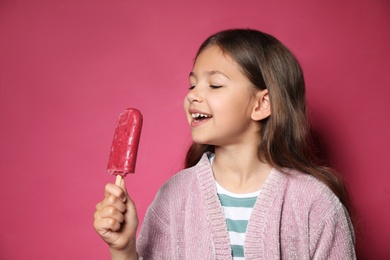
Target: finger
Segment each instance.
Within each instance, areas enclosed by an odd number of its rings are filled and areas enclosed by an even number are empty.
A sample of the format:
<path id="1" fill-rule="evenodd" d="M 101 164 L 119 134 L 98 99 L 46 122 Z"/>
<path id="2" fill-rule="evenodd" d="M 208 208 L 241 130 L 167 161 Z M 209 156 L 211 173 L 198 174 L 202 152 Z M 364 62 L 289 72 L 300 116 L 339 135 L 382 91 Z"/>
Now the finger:
<path id="1" fill-rule="evenodd" d="M 96 211 L 98 211 L 103 207 L 102 204 L 103 206 L 103 201 L 102 201 L 98 203 L 97 203 L 95 207 L 96 209 Z"/>
<path id="2" fill-rule="evenodd" d="M 110 233 L 110 231 L 116 232 L 116 231 L 120 230 L 121 226 L 121 224 L 114 219 L 108 218 L 99 218 L 94 220 L 94 227 L 95 229 L 100 235 L 105 236 Z"/>
<path id="3" fill-rule="evenodd" d="M 125 218 L 124 214 L 115 208 L 113 207 L 105 207 L 101 209 L 96 211 L 95 212 L 94 217 L 95 221 L 97 219 L 112 219 L 118 222 L 118 223 L 122 223 L 123 222 Z"/>
<path id="4" fill-rule="evenodd" d="M 113 207 L 117 209 L 119 211 L 123 213 L 126 209 L 126 205 L 120 199 L 113 195 L 111 195 L 103 199 L 103 201 L 99 202 L 96 206 L 96 210 L 98 211 L 103 209 L 106 207 Z"/>
<path id="5" fill-rule="evenodd" d="M 106 207 L 100 210 L 100 211 L 96 213 L 98 215 L 95 217 L 100 218 L 111 218 L 115 220 L 120 223 L 122 223 L 124 219 L 124 217 L 123 213 L 116 209 L 117 208 L 111 207 Z"/>
<path id="6" fill-rule="evenodd" d="M 121 201 L 125 202 L 126 200 L 127 195 L 125 191 L 125 190 L 118 186 L 112 183 L 107 183 L 105 187 L 105 197 L 109 197 L 107 196 L 113 195 L 119 198 Z"/>

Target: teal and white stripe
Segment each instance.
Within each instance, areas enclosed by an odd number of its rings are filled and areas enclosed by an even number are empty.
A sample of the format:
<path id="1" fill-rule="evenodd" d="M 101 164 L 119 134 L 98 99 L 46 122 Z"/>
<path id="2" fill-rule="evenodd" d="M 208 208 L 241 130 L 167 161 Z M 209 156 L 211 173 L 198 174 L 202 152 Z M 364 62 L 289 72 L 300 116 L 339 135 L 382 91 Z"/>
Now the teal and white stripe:
<path id="1" fill-rule="evenodd" d="M 254 204 L 255 204 L 260 191 L 252 193 L 244 194 L 236 194 L 228 191 L 221 186 L 216 182 L 218 196 L 220 200 L 225 213 L 226 219 L 230 240 L 232 251 L 232 255 L 234 260 L 244 260 L 244 244 L 247 225 L 251 215 Z"/>

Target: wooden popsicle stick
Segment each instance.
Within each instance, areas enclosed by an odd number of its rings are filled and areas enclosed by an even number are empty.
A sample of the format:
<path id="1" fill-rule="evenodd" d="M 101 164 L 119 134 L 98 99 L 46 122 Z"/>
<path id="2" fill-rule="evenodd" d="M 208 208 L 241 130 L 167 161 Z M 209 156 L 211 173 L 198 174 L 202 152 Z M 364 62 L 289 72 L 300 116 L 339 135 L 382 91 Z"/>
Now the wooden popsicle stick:
<path id="1" fill-rule="evenodd" d="M 116 174 L 116 179 L 115 183 L 117 186 L 121 186 L 122 180 L 123 180 L 122 176 L 118 174 L 117 176 Z"/>

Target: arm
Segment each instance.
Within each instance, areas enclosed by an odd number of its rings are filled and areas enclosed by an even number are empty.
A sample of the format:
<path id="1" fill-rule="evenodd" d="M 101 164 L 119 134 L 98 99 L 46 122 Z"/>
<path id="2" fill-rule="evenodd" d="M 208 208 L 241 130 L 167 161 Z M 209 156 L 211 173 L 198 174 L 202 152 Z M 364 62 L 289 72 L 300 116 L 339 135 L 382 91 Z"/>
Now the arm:
<path id="1" fill-rule="evenodd" d="M 137 242 L 137 251 L 140 259 L 170 259 L 171 253 L 171 231 L 169 217 L 170 210 L 169 203 L 169 195 L 164 193 L 164 185 L 159 191 L 156 197 L 148 209 L 145 216 L 140 232 Z"/>
<path id="2" fill-rule="evenodd" d="M 137 259 L 136 250 L 136 232 L 138 225 L 138 219 L 135 205 L 128 195 L 126 190 L 124 181 L 122 181 L 121 188 L 113 184 L 107 184 L 105 188 L 105 197 L 101 202 L 96 205 L 96 211 L 94 217 L 94 227 L 97 232 L 109 246 L 112 259 L 120 260 L 125 259 Z"/>
<path id="3" fill-rule="evenodd" d="M 348 213 L 339 201 L 330 212 L 324 216 L 321 222 L 315 227 L 313 232 L 310 232 L 311 248 L 311 259 L 356 259 L 356 256 L 354 244 L 354 232 Z"/>

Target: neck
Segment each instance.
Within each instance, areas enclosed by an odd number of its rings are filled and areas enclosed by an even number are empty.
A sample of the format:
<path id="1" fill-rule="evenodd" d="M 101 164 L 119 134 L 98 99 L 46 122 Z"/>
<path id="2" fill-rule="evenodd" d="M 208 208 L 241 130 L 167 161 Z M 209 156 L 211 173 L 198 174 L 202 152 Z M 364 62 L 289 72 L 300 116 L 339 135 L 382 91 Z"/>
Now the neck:
<path id="1" fill-rule="evenodd" d="M 272 168 L 269 164 L 259 161 L 257 154 L 257 147 L 242 147 L 234 149 L 232 148 L 227 148 L 215 147 L 215 158 L 212 167 L 215 179 L 222 186 L 229 191 L 237 193 L 245 193 L 257 191 L 262 187 Z"/>

